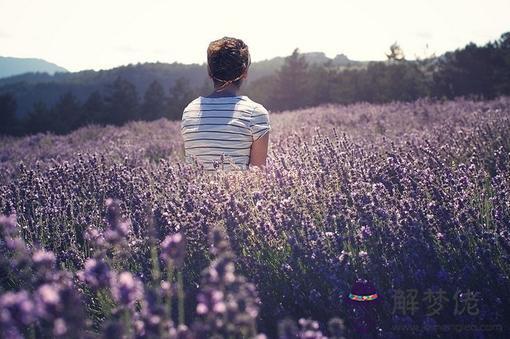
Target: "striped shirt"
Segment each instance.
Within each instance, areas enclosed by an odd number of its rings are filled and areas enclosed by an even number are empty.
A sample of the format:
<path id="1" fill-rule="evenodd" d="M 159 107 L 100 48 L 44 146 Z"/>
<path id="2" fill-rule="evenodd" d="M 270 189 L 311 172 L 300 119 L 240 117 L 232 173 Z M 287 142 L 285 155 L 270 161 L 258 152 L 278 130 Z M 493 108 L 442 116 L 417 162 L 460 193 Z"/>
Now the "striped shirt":
<path id="1" fill-rule="evenodd" d="M 252 143 L 271 130 L 268 111 L 260 104 L 253 101 L 246 96 L 237 96 L 210 98 L 200 96 L 194 100 L 184 109 L 181 124 L 181 131 L 184 142 L 185 156 L 187 162 L 191 162 L 195 159 L 204 166 L 205 170 L 214 170 L 214 162 L 219 162 L 219 169 L 239 169 L 244 170 L 248 168 Z M 223 163 L 221 160 L 223 154 Z"/>

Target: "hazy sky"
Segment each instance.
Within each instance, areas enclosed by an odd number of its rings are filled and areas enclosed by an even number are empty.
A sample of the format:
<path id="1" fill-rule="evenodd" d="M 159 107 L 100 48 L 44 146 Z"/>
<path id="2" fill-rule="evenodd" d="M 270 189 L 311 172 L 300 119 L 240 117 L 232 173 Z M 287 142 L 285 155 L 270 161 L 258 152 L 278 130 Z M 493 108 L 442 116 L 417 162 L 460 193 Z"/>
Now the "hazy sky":
<path id="1" fill-rule="evenodd" d="M 303 52 L 322 51 L 331 57 L 342 52 L 354 60 L 380 60 L 393 42 L 398 41 L 409 59 L 434 52 L 438 54 L 463 46 L 469 42 L 482 43 L 499 38 L 502 32 L 510 31 L 510 0 L 385 0 L 312 0 L 254 0 L 250 1 L 148 0 L 143 1 L 115 0 L 0 0 L 0 56 L 6 56 L 43 58 L 73 71 L 85 69 L 104 69 L 130 63 L 159 61 L 166 62 L 203 63 L 206 59 L 206 49 L 209 42 L 226 35 L 241 38 L 247 43 L 254 61 L 290 54 L 296 46 Z M 429 51 L 424 50 L 428 43 Z"/>

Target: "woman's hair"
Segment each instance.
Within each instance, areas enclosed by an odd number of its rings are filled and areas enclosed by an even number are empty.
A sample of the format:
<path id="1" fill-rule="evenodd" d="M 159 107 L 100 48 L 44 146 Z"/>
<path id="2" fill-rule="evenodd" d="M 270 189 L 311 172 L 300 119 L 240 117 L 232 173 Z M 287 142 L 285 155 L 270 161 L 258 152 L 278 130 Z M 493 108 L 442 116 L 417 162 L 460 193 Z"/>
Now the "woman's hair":
<path id="1" fill-rule="evenodd" d="M 224 37 L 210 43 L 207 50 L 207 57 L 209 69 L 209 74 L 212 78 L 215 85 L 219 91 L 223 90 L 228 84 L 232 83 L 239 88 L 241 84 L 241 77 L 249 66 L 251 61 L 248 47 L 242 40 L 230 37 Z"/>

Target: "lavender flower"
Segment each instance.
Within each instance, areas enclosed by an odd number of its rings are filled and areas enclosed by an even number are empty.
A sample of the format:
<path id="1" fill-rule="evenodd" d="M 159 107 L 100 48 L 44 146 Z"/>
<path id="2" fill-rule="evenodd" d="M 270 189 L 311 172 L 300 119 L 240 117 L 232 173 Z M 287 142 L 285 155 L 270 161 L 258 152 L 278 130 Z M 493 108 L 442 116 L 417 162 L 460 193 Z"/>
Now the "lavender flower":
<path id="1" fill-rule="evenodd" d="M 56 259 L 54 253 L 43 250 L 38 250 L 32 255 L 32 259 L 36 267 L 43 269 L 52 269 L 55 265 Z"/>
<path id="2" fill-rule="evenodd" d="M 410 103 L 331 105 L 278 114 L 274 119 L 275 132 L 266 170 L 235 173 L 223 171 L 208 173 L 180 161 L 178 153 L 183 141 L 171 136 L 179 133 L 179 124 L 170 121 L 134 122 L 122 127 L 87 126 L 67 136 L 38 135 L 2 140 L 0 147 L 0 212 L 10 216 L 0 217 L 0 299 L 25 290 L 35 309 L 32 318 L 19 317 L 14 303 L 0 311 L 0 337 L 20 337 L 32 330 L 42 337 L 79 337 L 79 333 L 117 337 L 214 336 L 257 337 L 255 323 L 274 330 L 276 320 L 305 308 L 324 325 L 327 321 L 323 308 L 342 317 L 347 310 L 337 297 L 348 293 L 350 282 L 366 275 L 388 289 L 450 289 L 455 286 L 480 292 L 481 307 L 479 315 L 470 320 L 475 324 L 491 324 L 510 317 L 504 298 L 510 286 L 505 264 L 510 261 L 510 177 L 510 97 L 501 97 L 489 101 L 460 99 L 437 102 L 426 100 Z M 310 337 L 324 336 L 311 320 L 294 328 L 287 323 L 289 336 Z M 398 337 L 385 329 L 392 327 L 391 306 L 380 310 L 380 337 Z M 356 322 L 348 321 L 344 332 L 340 322 L 328 331 L 334 338 L 351 332 Z M 163 261 L 179 267 L 177 275 L 161 273 L 157 252 Z M 406 323 L 424 325 L 431 322 L 419 312 L 404 319 Z M 180 309 L 186 310 L 186 327 L 176 328 L 174 320 L 182 320 Z M 443 312 L 435 320 L 439 326 L 450 321 Z M 380 296 L 391 295 L 391 291 L 381 288 Z M 39 245 L 53 251 L 54 256 L 39 249 Z M 104 197 L 122 197 L 122 203 Z M 125 274 L 131 274 L 122 282 L 118 279 Z M 304 125 L 320 126 L 316 131 Z M 118 304 L 115 308 L 108 292 Z M 81 304 L 88 312 L 79 311 Z"/>
<path id="3" fill-rule="evenodd" d="M 85 267 L 83 271 L 79 271 L 77 274 L 80 280 L 86 283 L 91 287 L 95 289 L 105 288 L 109 287 L 112 278 L 112 274 L 109 267 L 103 260 L 90 258 L 85 263 Z"/>
<path id="4" fill-rule="evenodd" d="M 9 236 L 13 235 L 16 231 L 17 217 L 15 213 L 14 213 L 7 216 L 5 215 L 0 215 L 0 225 L 3 226 L 2 232 L 4 236 Z"/>
<path id="5" fill-rule="evenodd" d="M 7 328 L 14 327 L 20 327 L 32 323 L 37 317 L 35 306 L 28 292 L 24 290 L 19 292 L 7 292 L 0 296 L 0 323 Z"/>
<path id="6" fill-rule="evenodd" d="M 180 233 L 175 233 L 177 234 L 167 236 L 161 244 L 161 255 L 162 259 L 166 262 L 170 262 L 174 265 L 178 267 L 182 266 L 184 261 L 185 251 L 185 241 L 183 235 Z"/>
<path id="7" fill-rule="evenodd" d="M 38 313 L 40 317 L 49 318 L 53 317 L 53 315 L 58 314 L 62 306 L 61 293 L 61 286 L 56 283 L 51 283 L 49 284 L 45 284 L 39 287 L 36 292 L 37 307 Z"/>
<path id="8" fill-rule="evenodd" d="M 90 226 L 92 227 L 87 228 L 84 235 L 84 238 L 94 246 L 100 248 L 104 246 L 105 244 L 105 239 L 103 234 L 97 228 Z"/>
<path id="9" fill-rule="evenodd" d="M 339 318 L 331 318 L 328 323 L 328 328 L 330 336 L 331 339 L 344 339 L 345 330 L 346 328 L 343 320 Z"/>
<path id="10" fill-rule="evenodd" d="M 141 281 L 137 278 L 133 276 L 130 272 L 122 272 L 112 278 L 111 288 L 113 297 L 116 302 L 122 305 L 127 306 L 132 306 L 135 302 L 143 297 L 143 285 Z"/>
<path id="11" fill-rule="evenodd" d="M 111 244 L 118 244 L 125 240 L 128 236 L 131 230 L 131 222 L 123 218 L 121 214 L 120 205 L 120 201 L 115 199 L 108 198 L 105 203 L 107 208 L 107 214 L 106 218 L 109 228 L 104 232 L 104 236 L 105 240 Z"/>

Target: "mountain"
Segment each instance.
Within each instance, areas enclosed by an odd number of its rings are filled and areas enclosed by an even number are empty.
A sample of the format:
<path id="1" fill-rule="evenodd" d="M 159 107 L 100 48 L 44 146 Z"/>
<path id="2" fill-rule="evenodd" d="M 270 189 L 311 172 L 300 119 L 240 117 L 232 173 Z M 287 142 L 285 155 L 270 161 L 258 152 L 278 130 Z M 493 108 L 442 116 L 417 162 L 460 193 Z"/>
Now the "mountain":
<path id="1" fill-rule="evenodd" d="M 361 65 L 366 63 L 352 60 L 343 54 L 338 54 L 332 59 L 328 57 L 322 52 L 307 52 L 305 53 L 301 53 L 305 58 L 305 59 L 310 65 L 317 64 L 321 65 L 331 61 L 330 67 L 348 67 Z M 272 74 L 281 68 L 286 57 L 276 57 L 274 58 L 253 63 L 250 68 L 250 72 L 249 81 L 252 81 L 264 76 Z"/>
<path id="2" fill-rule="evenodd" d="M 107 70 L 87 70 L 76 72 L 57 72 L 53 74 L 43 73 L 26 73 L 0 79 L 0 94 L 9 93 L 15 97 L 17 104 L 17 114 L 22 117 L 33 108 L 34 104 L 40 102 L 50 107 L 54 105 L 64 93 L 71 92 L 83 103 L 93 91 L 104 93 L 108 86 L 119 76 L 135 84 L 140 100 L 152 81 L 156 80 L 161 83 L 167 93 L 179 77 L 187 79 L 191 88 L 202 88 L 208 81 L 206 65 L 156 62 L 157 63 L 141 63 L 122 66 Z M 277 57 L 270 59 L 252 63 L 249 72 L 247 84 L 264 76 L 274 74 L 284 63 L 285 57 Z M 332 59 L 321 52 L 314 52 L 310 53 L 302 53 L 310 64 L 324 64 L 330 61 L 330 67 L 345 67 L 356 66 L 363 63 L 350 60 L 345 56 L 341 54 Z"/>
<path id="3" fill-rule="evenodd" d="M 46 73 L 53 74 L 57 72 L 68 72 L 66 69 L 54 64 L 41 59 L 31 58 L 24 58 L 4 57 L 0 56 L 0 78 L 10 77 L 11 76 L 26 73 Z"/>

